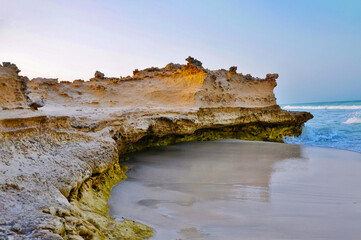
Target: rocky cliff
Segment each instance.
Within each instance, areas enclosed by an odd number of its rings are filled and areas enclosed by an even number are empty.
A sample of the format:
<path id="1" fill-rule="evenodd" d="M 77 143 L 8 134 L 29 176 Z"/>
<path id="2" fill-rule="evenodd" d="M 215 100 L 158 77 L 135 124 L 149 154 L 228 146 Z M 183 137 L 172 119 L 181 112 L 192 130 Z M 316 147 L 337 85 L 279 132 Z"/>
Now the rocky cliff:
<path id="1" fill-rule="evenodd" d="M 46 99 L 46 105 L 58 106 L 77 107 L 82 106 L 106 108 L 107 107 L 140 107 L 157 108 L 155 107 L 178 109 L 176 108 L 237 107 L 263 107 L 276 105 L 276 99 L 274 95 L 273 90 L 276 85 L 277 74 L 268 74 L 266 78 L 262 79 L 236 73 L 236 67 L 232 67 L 229 71 L 223 69 L 215 71 L 211 71 L 202 67 L 201 63 L 194 64 L 194 59 L 188 57 L 188 65 L 183 65 L 170 63 L 165 68 L 148 68 L 140 71 L 136 69 L 133 73 L 133 77 L 108 78 L 98 71 L 89 81 L 77 80 L 70 82 L 58 82 L 57 79 L 49 79 L 39 78 L 31 80 L 29 84 L 29 88 L 31 92 L 30 96 L 34 101 L 42 98 Z"/>
<path id="2" fill-rule="evenodd" d="M 0 106 L 4 110 L 18 108 L 22 108 L 27 107 L 30 100 L 28 96 L 27 97 L 28 92 L 27 88 L 28 78 L 17 75 L 20 71 L 15 64 L 12 64 L 8 62 L 4 62 L 2 67 L 1 63 L 0 66 Z"/>
<path id="3" fill-rule="evenodd" d="M 283 137 L 287 135 L 300 135 L 303 123 L 313 117 L 309 113 L 284 111 L 277 105 L 273 90 L 276 85 L 277 74 L 268 74 L 264 80 L 237 73 L 235 67 L 225 70 L 213 71 L 203 68 L 201 61 L 187 57 L 188 64 L 184 65 L 170 63 L 164 68 L 149 68 L 141 71 L 135 70 L 132 77 L 108 78 L 98 71 L 90 81 L 76 80 L 72 82 L 59 82 L 55 79 L 36 78 L 30 81 L 18 75 L 19 72 L 15 65 L 3 64 L 0 69 L 0 117 L 0 239 L 143 239 L 152 236 L 152 229 L 146 226 L 128 219 L 118 223 L 108 216 L 106 202 L 112 186 L 117 182 L 125 178 L 125 168 L 119 165 L 118 158 L 120 154 L 144 149 L 153 146 L 165 145 L 183 141 L 198 141 L 228 138 L 282 142 Z M 46 105 L 37 111 L 30 105 L 40 102 Z"/>

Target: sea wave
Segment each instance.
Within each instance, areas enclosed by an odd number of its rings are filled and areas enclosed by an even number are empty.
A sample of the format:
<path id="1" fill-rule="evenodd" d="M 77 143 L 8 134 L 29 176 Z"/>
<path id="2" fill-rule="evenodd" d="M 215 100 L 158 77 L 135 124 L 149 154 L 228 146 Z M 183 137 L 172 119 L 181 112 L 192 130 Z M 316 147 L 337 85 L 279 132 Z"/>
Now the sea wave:
<path id="1" fill-rule="evenodd" d="M 357 101 L 347 102 L 306 103 L 282 105 L 283 108 L 288 110 L 293 109 L 296 111 L 310 111 L 314 116 L 314 118 L 305 123 L 301 136 L 295 137 L 286 137 L 283 142 L 288 143 L 324 147 L 342 149 L 359 152 L 361 153 L 361 100 Z"/>
<path id="2" fill-rule="evenodd" d="M 322 109 L 333 109 L 337 110 L 338 109 L 355 110 L 361 109 L 361 105 L 341 105 L 337 106 L 327 105 L 321 106 L 323 105 L 317 106 L 296 106 L 286 105 L 288 106 L 284 106 L 283 109 L 290 109 L 288 110 L 295 109 L 313 109 L 317 110 Z"/>
<path id="3" fill-rule="evenodd" d="M 333 148 L 340 149 L 350 150 L 352 151 L 361 152 L 361 141 L 353 136 L 349 136 L 347 132 L 343 130 L 339 129 L 340 130 L 332 129 L 321 129 L 304 126 L 302 134 L 298 137 L 286 137 L 284 140 L 285 143 L 292 144 L 297 144 L 313 146 Z"/>
<path id="4" fill-rule="evenodd" d="M 354 112 L 350 118 L 349 118 L 344 122 L 342 123 L 346 124 L 350 124 L 361 123 L 361 112 L 355 112 L 355 114 Z"/>
<path id="5" fill-rule="evenodd" d="M 334 129 L 327 129 L 321 130 L 314 128 L 305 126 L 303 129 L 302 133 L 299 137 L 289 136 L 285 137 L 284 141 L 285 143 L 300 144 L 306 144 L 320 146 L 327 146 L 327 144 L 340 141 L 340 132 Z"/>

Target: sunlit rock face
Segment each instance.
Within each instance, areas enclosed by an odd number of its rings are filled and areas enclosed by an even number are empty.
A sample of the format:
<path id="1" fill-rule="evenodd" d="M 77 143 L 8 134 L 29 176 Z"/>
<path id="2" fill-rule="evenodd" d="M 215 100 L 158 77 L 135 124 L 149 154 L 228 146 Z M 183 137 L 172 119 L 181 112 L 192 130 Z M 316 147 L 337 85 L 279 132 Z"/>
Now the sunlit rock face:
<path id="1" fill-rule="evenodd" d="M 30 97 L 34 99 L 45 98 L 48 104 L 59 104 L 65 106 L 80 106 L 78 105 L 109 107 L 154 107 L 173 108 L 186 107 L 190 108 L 207 107 L 262 107 L 276 105 L 276 99 L 274 95 L 273 90 L 276 85 L 277 74 L 269 74 L 269 77 L 262 79 L 236 73 L 234 67 L 228 71 L 223 69 L 214 71 L 203 68 L 202 65 L 193 60 L 184 65 L 170 63 L 165 68 L 157 68 L 153 67 L 142 70 L 135 70 L 132 77 L 124 77 L 119 78 L 105 77 L 103 73 L 97 71 L 94 78 L 89 81 L 76 80 L 72 82 L 59 82 L 55 79 L 48 79 L 38 78 L 34 79 L 28 84 L 31 91 Z"/>
<path id="2" fill-rule="evenodd" d="M 0 109 L 7 110 L 5 109 L 22 108 L 27 107 L 29 102 L 27 87 L 28 78 L 17 75 L 20 71 L 15 64 L 7 63 L 9 62 L 4 62 L 2 66 L 0 63 Z"/>
<path id="3" fill-rule="evenodd" d="M 124 169 L 119 166 L 118 159 L 119 154 L 141 150 L 153 146 L 165 145 L 185 141 L 200 141 L 230 138 L 281 142 L 286 135 L 300 135 L 303 123 L 313 117 L 309 113 L 284 111 L 277 105 L 273 90 L 276 85 L 277 74 L 267 75 L 265 79 L 254 78 L 249 75 L 238 74 L 236 67 L 231 67 L 229 71 L 223 70 L 212 71 L 204 68 L 201 62 L 193 58 L 187 58 L 188 63 L 184 65 L 171 63 L 163 68 L 150 68 L 139 71 L 135 69 L 133 77 L 109 78 L 99 71 L 88 81 L 59 82 L 55 79 L 36 78 L 28 82 L 27 78 L 18 75 L 19 71 L 15 65 L 7 63 L 0 67 L 0 121 L 0 239 L 10 236 L 16 239 L 28 238 L 39 239 L 110 239 L 114 238 L 127 239 L 143 239 L 152 235 L 151 228 L 129 220 L 118 224 L 108 216 L 106 202 L 112 186 L 118 181 L 125 178 Z"/>

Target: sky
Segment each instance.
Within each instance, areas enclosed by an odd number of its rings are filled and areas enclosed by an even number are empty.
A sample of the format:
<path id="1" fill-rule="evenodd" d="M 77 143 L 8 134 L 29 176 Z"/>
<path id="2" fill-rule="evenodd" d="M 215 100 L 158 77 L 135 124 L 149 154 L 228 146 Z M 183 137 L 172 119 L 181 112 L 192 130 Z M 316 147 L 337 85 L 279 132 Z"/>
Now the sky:
<path id="1" fill-rule="evenodd" d="M 0 61 L 14 62 L 22 70 L 21 74 L 30 78 L 39 77 L 59 78 L 59 80 L 90 79 L 97 69 L 110 77 L 115 77 L 131 75 L 134 69 L 141 69 L 153 66 L 162 67 L 171 62 L 185 64 L 185 57 L 192 56 L 202 61 L 204 67 L 214 70 L 238 65 L 238 72 L 264 78 L 267 73 L 276 73 L 280 75 L 275 92 L 278 104 L 329 101 L 354 100 L 361 99 L 361 0 L 301 0 L 297 1 L 283 0 L 156 0 L 86 0 L 0 0 Z"/>

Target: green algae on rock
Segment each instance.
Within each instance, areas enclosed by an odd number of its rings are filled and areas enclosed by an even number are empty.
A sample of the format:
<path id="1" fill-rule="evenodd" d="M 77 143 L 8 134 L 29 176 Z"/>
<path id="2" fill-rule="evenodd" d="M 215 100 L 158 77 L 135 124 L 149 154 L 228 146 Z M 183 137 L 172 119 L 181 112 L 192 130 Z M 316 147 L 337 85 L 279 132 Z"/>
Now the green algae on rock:
<path id="1" fill-rule="evenodd" d="M 93 174 L 90 178 L 83 182 L 79 188 L 73 189 L 68 199 L 74 211 L 81 213 L 82 218 L 85 221 L 70 224 L 70 228 L 66 229 L 68 238 L 71 238 L 75 236 L 80 236 L 86 239 L 122 239 L 137 240 L 149 238 L 153 235 L 152 228 L 125 218 L 122 222 L 115 222 L 113 218 L 107 215 L 108 213 L 108 209 L 107 200 L 109 197 L 111 189 L 116 183 L 126 178 L 125 172 L 128 168 L 122 167 L 117 162 L 108 170 L 103 173 L 97 174 Z M 74 219 L 65 217 L 65 220 L 70 222 Z M 79 224 L 86 227 L 78 227 Z M 74 226 L 78 226 L 75 229 Z"/>
<path id="2" fill-rule="evenodd" d="M 122 154 L 144 150 L 150 147 L 171 145 L 180 142 L 201 141 L 205 141 L 227 139 L 234 139 L 258 141 L 262 141 L 283 142 L 283 138 L 286 136 L 299 136 L 302 131 L 302 126 L 288 125 L 274 125 L 248 124 L 243 126 L 241 125 L 217 128 L 210 128 L 200 129 L 191 134 L 171 134 L 160 137 L 152 135 L 148 135 L 133 143 L 128 143 L 122 151 Z"/>

